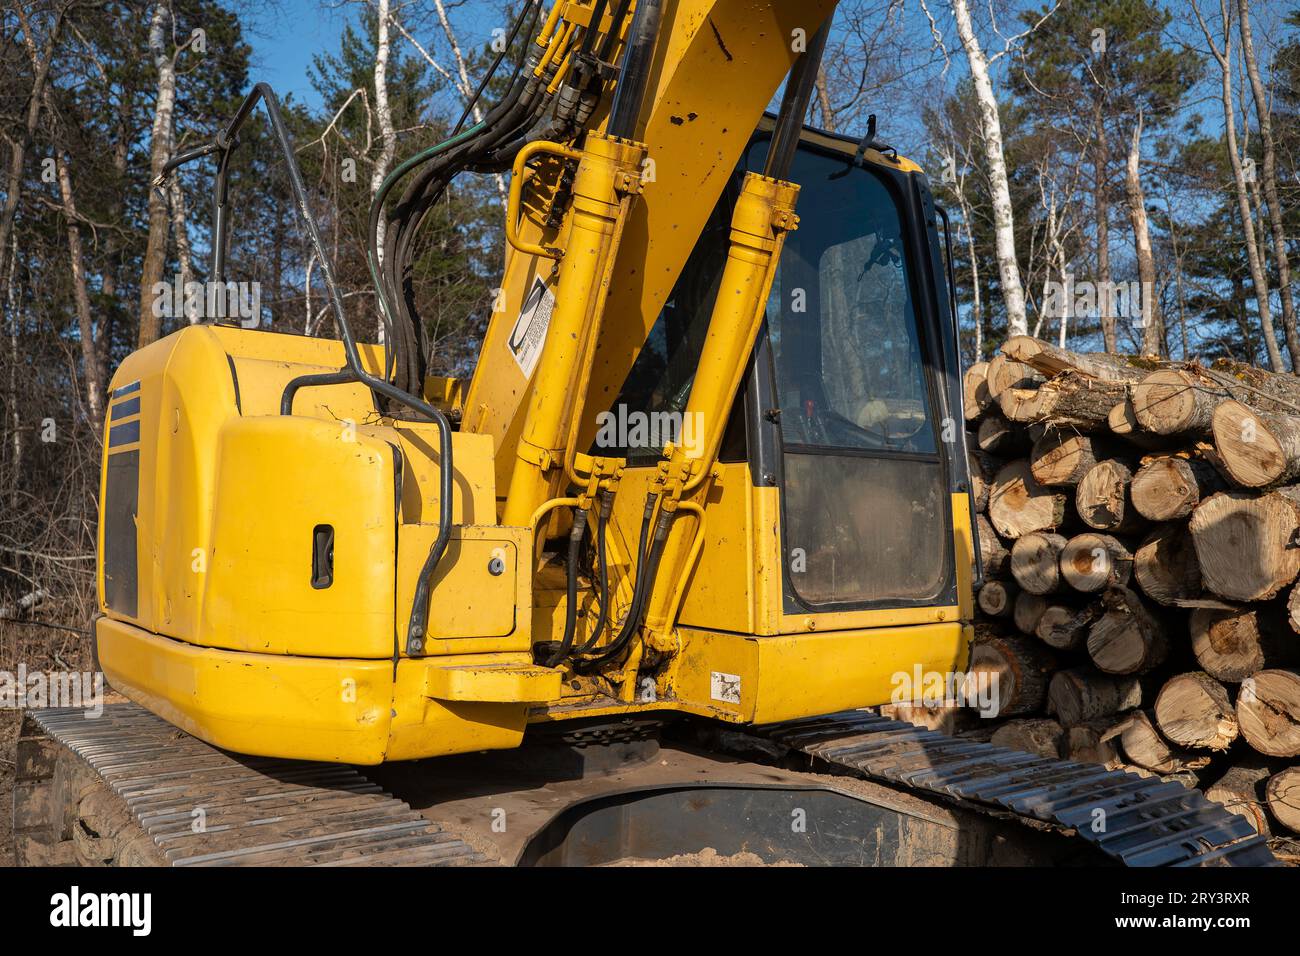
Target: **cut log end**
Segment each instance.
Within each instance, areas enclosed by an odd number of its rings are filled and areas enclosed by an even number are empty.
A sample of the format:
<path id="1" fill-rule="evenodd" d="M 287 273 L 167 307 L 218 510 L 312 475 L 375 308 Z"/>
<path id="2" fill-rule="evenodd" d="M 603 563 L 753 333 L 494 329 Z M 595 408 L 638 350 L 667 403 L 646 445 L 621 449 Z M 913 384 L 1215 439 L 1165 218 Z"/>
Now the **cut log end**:
<path id="1" fill-rule="evenodd" d="M 1154 711 L 1156 721 L 1162 733 L 1175 744 L 1193 749 L 1226 750 L 1237 737 L 1239 732 L 1237 717 L 1225 688 L 1206 673 L 1194 671 L 1174 676 L 1167 681 L 1156 699 Z"/>
<path id="2" fill-rule="evenodd" d="M 1261 671 L 1243 681 L 1237 698 L 1236 715 L 1240 723 L 1242 735 L 1250 746 L 1261 754 L 1273 757 L 1300 757 L 1300 673 L 1293 670 L 1273 669 Z"/>
<path id="3" fill-rule="evenodd" d="M 1015 539 L 1035 531 L 1050 530 L 1060 526 L 1066 518 L 1067 497 L 1054 489 L 1043 488 L 1034 478 L 1028 460 L 1019 460 L 1006 465 L 997 474 L 990 488 L 988 514 L 996 532 L 1006 538 Z"/>
<path id="4" fill-rule="evenodd" d="M 1294 499 L 1293 489 L 1282 489 L 1262 496 L 1245 492 L 1220 492 L 1203 501 L 1193 513 L 1189 524 L 1205 587 L 1227 601 L 1255 601 L 1269 599 L 1294 580 L 1300 569 L 1300 549 L 1292 544 L 1300 527 L 1300 508 Z"/>
<path id="5" fill-rule="evenodd" d="M 1133 388 L 1131 398 L 1135 417 L 1141 428 L 1158 435 L 1169 435 L 1203 432 L 1209 428 L 1213 408 L 1222 396 L 1210 396 L 1198 377 L 1186 371 L 1174 369 L 1161 369 L 1151 373 Z"/>
<path id="6" fill-rule="evenodd" d="M 1236 484 L 1249 488 L 1261 488 L 1295 476 L 1300 470 L 1300 420 L 1280 416 L 1264 415 L 1235 400 L 1225 400 L 1215 408 L 1212 418 L 1212 431 L 1215 447 L 1228 474 Z"/>

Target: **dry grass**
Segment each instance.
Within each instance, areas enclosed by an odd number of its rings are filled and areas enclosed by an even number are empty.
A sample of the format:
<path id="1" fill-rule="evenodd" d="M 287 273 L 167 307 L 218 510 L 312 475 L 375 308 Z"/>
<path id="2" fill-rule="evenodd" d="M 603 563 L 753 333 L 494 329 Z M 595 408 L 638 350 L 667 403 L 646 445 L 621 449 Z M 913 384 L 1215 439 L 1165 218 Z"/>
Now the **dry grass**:
<path id="1" fill-rule="evenodd" d="M 90 639 L 88 633 L 0 620 L 0 670 L 14 675 L 20 664 L 25 664 L 28 671 L 90 671 L 92 658 Z M 0 707 L 0 866 L 13 866 L 12 818 L 12 794 L 14 779 L 15 746 L 21 722 L 21 711 L 11 707 Z M 56 615 L 59 608 L 42 609 L 42 614 Z"/>

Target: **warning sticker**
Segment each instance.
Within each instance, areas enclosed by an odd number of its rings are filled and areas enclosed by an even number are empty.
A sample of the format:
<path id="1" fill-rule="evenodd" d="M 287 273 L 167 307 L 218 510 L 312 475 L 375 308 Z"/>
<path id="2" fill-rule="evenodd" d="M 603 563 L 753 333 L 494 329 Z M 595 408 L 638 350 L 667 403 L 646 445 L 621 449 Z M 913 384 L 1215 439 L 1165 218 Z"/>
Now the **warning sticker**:
<path id="1" fill-rule="evenodd" d="M 525 377 L 531 378 L 539 359 L 545 341 L 555 302 L 554 294 L 541 278 L 536 278 L 530 290 L 508 340 L 508 347 Z"/>
<path id="2" fill-rule="evenodd" d="M 741 699 L 741 676 L 719 672 L 711 672 L 711 698 L 725 703 L 739 704 Z"/>

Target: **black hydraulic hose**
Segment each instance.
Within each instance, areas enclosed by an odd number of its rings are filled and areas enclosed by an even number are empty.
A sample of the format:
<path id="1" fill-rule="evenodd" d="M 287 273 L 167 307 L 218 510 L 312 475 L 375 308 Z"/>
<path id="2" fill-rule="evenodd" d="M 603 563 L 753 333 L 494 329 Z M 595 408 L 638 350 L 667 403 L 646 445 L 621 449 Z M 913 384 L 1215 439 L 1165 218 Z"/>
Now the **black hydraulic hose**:
<path id="1" fill-rule="evenodd" d="M 418 231 L 456 173 L 473 165 L 475 158 L 489 151 L 499 142 L 534 123 L 536 114 L 542 111 L 549 99 L 544 90 L 546 79 L 530 78 L 516 85 L 509 100 L 504 100 L 484 122 L 485 129 L 478 136 L 431 163 L 408 185 L 395 209 L 393 224 L 386 239 L 382 270 L 384 281 L 400 325 L 416 339 L 408 366 L 408 374 L 419 378 L 423 337 L 409 297 L 406 293 L 406 275 L 413 257 L 411 246 Z"/>
<path id="2" fill-rule="evenodd" d="M 590 54 L 593 44 L 603 18 L 607 4 L 607 0 L 595 0 L 589 24 L 584 32 L 579 50 L 580 55 L 584 56 Z"/>
<path id="3" fill-rule="evenodd" d="M 569 655 L 576 629 L 578 565 L 582 543 L 587 524 L 587 512 L 579 507 L 575 512 L 569 536 L 566 576 L 567 602 L 563 635 L 559 646 L 545 662 L 546 667 L 555 667 Z"/>
<path id="4" fill-rule="evenodd" d="M 615 658 L 629 645 L 638 632 L 644 617 L 649 597 L 653 590 L 659 564 L 675 513 L 666 511 L 660 513 L 648 554 L 643 561 L 644 571 L 641 582 L 641 592 L 619 634 L 614 641 L 595 656 L 583 659 L 582 663 L 587 668 L 606 662 Z"/>
<path id="5" fill-rule="evenodd" d="M 390 376 L 400 363 L 404 368 L 398 380 L 420 381 L 424 356 L 418 352 L 422 338 L 414 327 L 415 321 L 401 294 L 407 262 L 391 255 L 379 256 L 378 241 L 378 227 L 383 215 L 384 196 L 397 181 L 422 165 L 435 161 L 440 169 L 446 168 L 448 181 L 463 164 L 455 159 L 465 155 L 464 150 L 480 137 L 493 132 L 491 124 L 513 105 L 512 99 L 524 88 L 519 81 L 519 74 L 532 59 L 522 55 L 517 63 L 505 96 L 472 131 L 466 134 L 467 142 L 454 145 L 444 153 L 432 152 L 413 163 L 403 164 L 371 205 L 368 223 L 368 253 L 373 262 L 383 259 L 375 280 L 381 287 L 378 292 L 397 315 L 389 316 L 383 308 L 386 328 L 393 329 L 390 339 L 394 341 L 394 353 L 404 351 L 405 355 L 385 355 L 385 377 Z M 473 105 L 473 99 L 447 143 L 451 143 L 461 136 L 460 128 Z M 393 232 L 399 233 L 385 242 L 385 254 L 396 244 L 402 230 L 399 225 Z M 529 8 L 525 8 L 517 18 L 512 34 L 516 33 Z M 531 8 L 533 23 L 540 8 L 536 0 Z M 393 330 L 400 316 L 405 327 Z M 490 70 L 479 92 L 490 77 Z M 510 48 L 508 42 L 501 54 Z M 409 187 L 404 200 L 410 196 Z"/>
<path id="6" fill-rule="evenodd" d="M 657 499 L 654 494 L 650 492 L 647 496 L 635 554 L 636 568 L 631 599 L 629 605 L 629 610 L 619 634 L 614 640 L 619 639 L 627 629 L 629 623 L 633 618 L 638 603 L 638 598 L 641 593 L 650 533 L 650 527 Z"/>
<path id="7" fill-rule="evenodd" d="M 787 80 L 775 127 L 765 163 L 764 175 L 776 179 L 785 180 L 789 174 L 801 134 L 831 25 L 831 18 L 827 17 L 793 67 Z"/>
<path id="8" fill-rule="evenodd" d="M 620 0 L 615 10 L 609 31 L 602 40 L 601 46 L 597 54 L 599 60 L 608 63 L 618 37 L 620 24 L 623 22 L 629 8 L 631 0 Z"/>
<path id="9" fill-rule="evenodd" d="M 468 101 L 452 131 L 453 136 L 459 133 L 468 118 L 514 42 L 524 23 L 526 15 L 531 11 L 531 23 L 525 34 L 526 39 L 531 32 L 541 9 L 541 0 L 530 0 L 520 11 L 504 43 Z M 515 72 L 511 80 L 512 85 L 520 70 L 525 57 L 520 56 Z"/>
<path id="10" fill-rule="evenodd" d="M 607 135 L 630 139 L 634 137 L 649 77 L 662 11 L 662 0 L 638 0 L 629 28 L 626 47 L 607 126 Z"/>
<path id="11" fill-rule="evenodd" d="M 597 514 L 596 537 L 600 610 L 587 641 L 575 650 L 574 654 L 579 656 L 587 653 L 595 646 L 603 632 L 608 618 L 609 596 L 609 579 L 605 535 L 609 517 L 612 510 L 613 494 L 603 490 L 600 494 L 600 509 Z M 642 543 L 643 548 L 646 531 L 643 524 Z"/>
<path id="12" fill-rule="evenodd" d="M 656 552 L 662 549 L 662 542 L 666 537 L 666 527 L 672 516 L 666 513 L 661 514 L 652 539 L 647 542 L 651 522 L 658 496 L 651 492 L 647 498 L 637 550 L 637 568 L 629 610 L 616 637 L 594 656 L 580 659 L 577 663 L 578 670 L 582 670 L 609 660 L 621 653 L 635 635 L 640 625 L 648 591 L 653 587 L 653 576 L 657 563 Z"/>

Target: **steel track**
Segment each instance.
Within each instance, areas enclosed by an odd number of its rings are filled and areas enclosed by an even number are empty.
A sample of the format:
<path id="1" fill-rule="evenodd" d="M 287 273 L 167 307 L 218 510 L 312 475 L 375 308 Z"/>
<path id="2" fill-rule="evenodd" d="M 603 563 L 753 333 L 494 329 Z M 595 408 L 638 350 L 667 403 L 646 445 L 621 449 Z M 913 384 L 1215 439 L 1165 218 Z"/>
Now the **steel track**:
<path id="1" fill-rule="evenodd" d="M 87 719 L 83 710 L 46 710 L 29 714 L 42 731 L 81 760 L 121 799 L 133 818 L 172 866 L 308 865 L 481 865 L 493 862 L 454 833 L 436 825 L 347 765 L 235 756 L 201 742 L 134 704 L 108 705 L 99 719 Z M 1278 866 L 1264 839 L 1242 818 L 1180 784 L 1083 763 L 1056 760 L 945 735 L 859 710 L 753 728 L 752 733 L 861 777 L 957 800 L 964 805 L 1076 835 L 1125 866 Z"/>
<path id="2" fill-rule="evenodd" d="M 82 760 L 123 801 L 133 818 L 172 866 L 376 865 L 397 866 L 432 866 L 487 863 L 487 859 L 454 834 L 438 827 L 347 765 L 233 756 L 182 732 L 134 704 L 107 705 L 101 717 L 89 720 L 82 709 L 53 709 L 28 714 L 42 730 Z"/>
<path id="3" fill-rule="evenodd" d="M 1090 764 L 1050 759 L 985 743 L 959 739 L 859 710 L 754 728 L 754 733 L 863 777 L 927 791 L 1074 833 L 1125 866 L 1279 866 L 1263 836 L 1257 835 L 1246 820 L 1181 784 Z"/>

